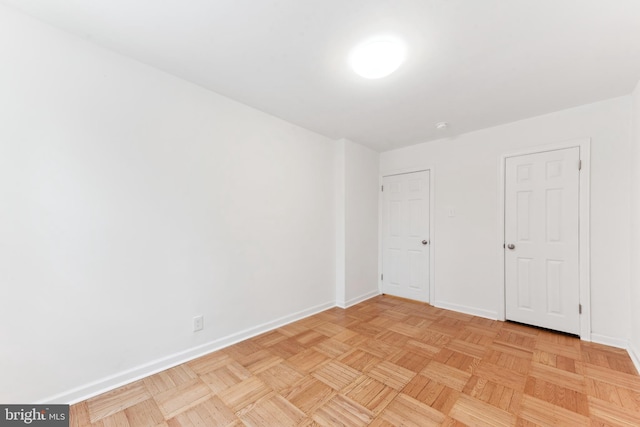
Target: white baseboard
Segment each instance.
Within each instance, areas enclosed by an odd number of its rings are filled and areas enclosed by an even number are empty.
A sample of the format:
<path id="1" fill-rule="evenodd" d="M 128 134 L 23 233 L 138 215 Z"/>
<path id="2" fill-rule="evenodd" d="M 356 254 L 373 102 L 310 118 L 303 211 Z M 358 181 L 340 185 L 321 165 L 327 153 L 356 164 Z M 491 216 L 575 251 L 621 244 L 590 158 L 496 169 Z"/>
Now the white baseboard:
<path id="1" fill-rule="evenodd" d="M 336 306 L 344 309 L 374 297 L 380 295 L 380 293 L 378 289 L 367 293 L 350 299 L 346 301 L 337 301 Z"/>
<path id="2" fill-rule="evenodd" d="M 608 336 L 594 333 L 591 333 L 591 342 L 606 345 L 623 349 L 628 349 L 629 345 L 628 340 Z"/>
<path id="3" fill-rule="evenodd" d="M 49 403 L 74 404 L 154 374 L 213 352 L 285 325 L 318 313 L 335 306 L 334 300 L 276 319 L 236 333 L 184 351 L 173 354 L 99 380 L 47 398 L 35 403 L 42 404 Z"/>
<path id="4" fill-rule="evenodd" d="M 637 372 L 640 374 L 640 351 L 630 343 L 629 344 L 627 350 L 628 353 L 631 359 L 635 366 Z"/>
<path id="5" fill-rule="evenodd" d="M 432 305 L 436 307 L 454 311 L 494 320 L 498 320 L 498 313 L 493 311 L 481 309 L 476 308 L 462 305 L 440 301 L 436 301 Z"/>

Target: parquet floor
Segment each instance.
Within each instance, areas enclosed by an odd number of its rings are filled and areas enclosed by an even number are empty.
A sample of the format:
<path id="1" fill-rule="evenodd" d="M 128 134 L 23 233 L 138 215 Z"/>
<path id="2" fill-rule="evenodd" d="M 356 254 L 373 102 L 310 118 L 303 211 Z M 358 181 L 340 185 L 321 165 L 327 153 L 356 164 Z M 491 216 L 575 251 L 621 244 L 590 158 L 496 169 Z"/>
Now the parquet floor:
<path id="1" fill-rule="evenodd" d="M 364 426 L 429 426 L 434 425 L 539 426 L 640 426 L 640 377 L 625 351 L 521 325 L 494 321 L 440 309 L 424 304 L 381 295 L 345 310 L 334 308 L 72 406 L 71 426 L 153 426 L 176 427 L 199 426 Z"/>

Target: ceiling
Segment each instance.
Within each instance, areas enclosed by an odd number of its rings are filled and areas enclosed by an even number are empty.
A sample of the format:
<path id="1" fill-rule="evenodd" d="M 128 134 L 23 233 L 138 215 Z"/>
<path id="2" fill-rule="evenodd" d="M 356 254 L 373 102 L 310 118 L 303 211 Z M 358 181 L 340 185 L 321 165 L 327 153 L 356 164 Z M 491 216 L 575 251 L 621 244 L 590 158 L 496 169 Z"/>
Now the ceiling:
<path id="1" fill-rule="evenodd" d="M 630 93 L 640 78 L 640 0 L 189 0 L 0 0 L 33 16 L 113 50 L 261 110 L 335 139 L 344 137 L 381 151 L 441 138 Z M 389 77 L 377 80 L 361 79 L 350 70 L 346 59 L 351 47 L 379 33 L 401 37 L 408 46 L 408 58 L 402 67 Z M 435 130 L 435 124 L 444 120 L 452 124 L 446 131 Z"/>

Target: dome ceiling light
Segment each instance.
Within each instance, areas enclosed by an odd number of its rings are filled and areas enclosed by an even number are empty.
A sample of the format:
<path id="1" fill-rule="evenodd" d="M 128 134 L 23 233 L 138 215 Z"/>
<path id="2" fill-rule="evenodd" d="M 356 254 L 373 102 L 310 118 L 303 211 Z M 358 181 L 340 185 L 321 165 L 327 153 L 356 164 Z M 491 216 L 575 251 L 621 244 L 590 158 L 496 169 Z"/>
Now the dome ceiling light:
<path id="1" fill-rule="evenodd" d="M 405 59 L 406 53 L 406 47 L 399 39 L 385 37 L 373 39 L 356 46 L 351 52 L 349 59 L 349 63 L 354 72 L 363 77 L 369 79 L 378 79 L 389 75 L 398 69 Z"/>

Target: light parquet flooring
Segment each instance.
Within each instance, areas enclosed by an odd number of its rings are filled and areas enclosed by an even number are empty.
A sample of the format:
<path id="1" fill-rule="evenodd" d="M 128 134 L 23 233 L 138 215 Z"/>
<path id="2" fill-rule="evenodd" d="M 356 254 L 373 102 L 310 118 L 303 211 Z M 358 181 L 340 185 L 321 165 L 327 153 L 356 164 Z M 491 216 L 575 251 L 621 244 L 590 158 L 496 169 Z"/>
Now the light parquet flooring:
<path id="1" fill-rule="evenodd" d="M 334 308 L 85 401 L 71 407 L 71 426 L 174 427 L 203 426 L 463 426 L 640 426 L 640 377 L 625 351 L 522 325 L 495 321 L 435 308 L 426 304 L 385 296 L 379 296 L 347 309 Z"/>

